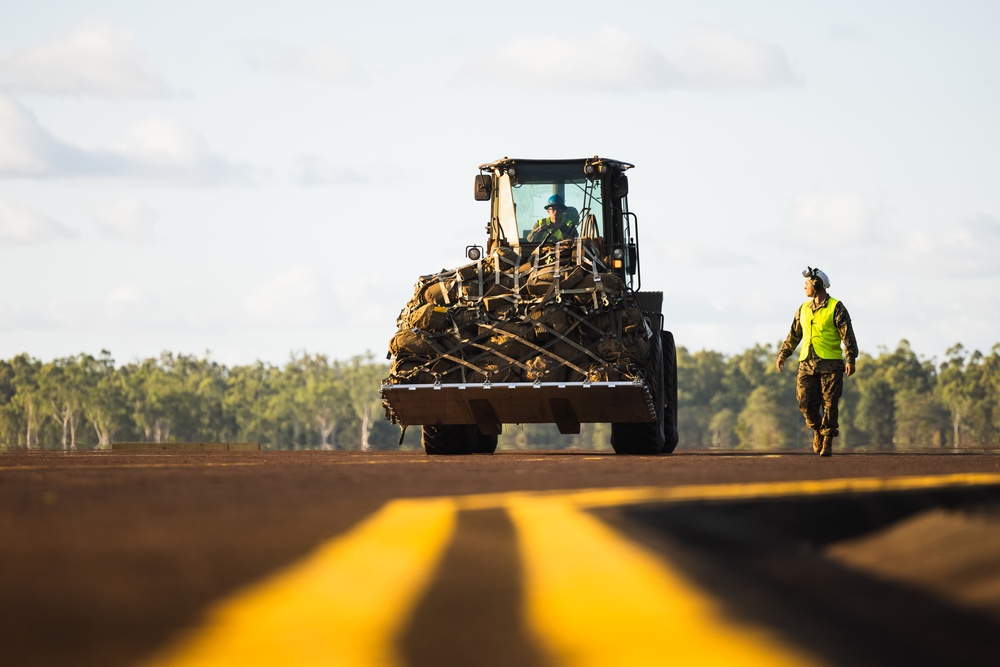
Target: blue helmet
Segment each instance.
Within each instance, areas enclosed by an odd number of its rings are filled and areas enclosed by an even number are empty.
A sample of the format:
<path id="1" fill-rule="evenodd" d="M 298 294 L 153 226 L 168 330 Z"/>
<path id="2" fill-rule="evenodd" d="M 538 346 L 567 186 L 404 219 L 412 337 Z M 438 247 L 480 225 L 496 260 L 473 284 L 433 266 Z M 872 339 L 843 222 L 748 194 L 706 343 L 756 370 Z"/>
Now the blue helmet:
<path id="1" fill-rule="evenodd" d="M 563 197 L 557 194 L 555 194 L 548 198 L 545 209 L 556 207 L 561 207 L 565 208 L 565 203 Z"/>

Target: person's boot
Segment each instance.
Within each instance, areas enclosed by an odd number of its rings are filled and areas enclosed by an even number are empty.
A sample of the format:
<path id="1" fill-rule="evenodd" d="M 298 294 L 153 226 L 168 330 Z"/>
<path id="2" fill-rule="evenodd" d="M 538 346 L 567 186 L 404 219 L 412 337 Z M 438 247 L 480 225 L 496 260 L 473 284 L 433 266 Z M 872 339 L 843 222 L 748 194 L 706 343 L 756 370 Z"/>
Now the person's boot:
<path id="1" fill-rule="evenodd" d="M 819 454 L 822 448 L 822 443 L 823 437 L 819 431 L 814 431 L 813 442 L 813 452 Z"/>
<path id="2" fill-rule="evenodd" d="M 820 453 L 819 451 L 820 456 L 828 457 L 832 455 L 833 436 L 827 435 L 822 437 L 822 441 L 821 448 Z"/>

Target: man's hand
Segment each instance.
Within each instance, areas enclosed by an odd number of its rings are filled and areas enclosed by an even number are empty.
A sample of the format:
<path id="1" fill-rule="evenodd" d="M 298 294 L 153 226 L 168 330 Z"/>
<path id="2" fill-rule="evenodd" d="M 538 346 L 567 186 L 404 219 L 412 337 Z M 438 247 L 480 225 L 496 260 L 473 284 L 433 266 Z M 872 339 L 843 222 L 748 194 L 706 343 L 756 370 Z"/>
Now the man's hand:
<path id="1" fill-rule="evenodd" d="M 853 375 L 856 369 L 856 364 L 852 361 L 846 361 L 845 364 L 845 371 L 847 376 Z"/>
<path id="2" fill-rule="evenodd" d="M 782 372 L 785 362 L 785 358 L 781 357 L 778 357 L 775 365 L 778 372 Z"/>

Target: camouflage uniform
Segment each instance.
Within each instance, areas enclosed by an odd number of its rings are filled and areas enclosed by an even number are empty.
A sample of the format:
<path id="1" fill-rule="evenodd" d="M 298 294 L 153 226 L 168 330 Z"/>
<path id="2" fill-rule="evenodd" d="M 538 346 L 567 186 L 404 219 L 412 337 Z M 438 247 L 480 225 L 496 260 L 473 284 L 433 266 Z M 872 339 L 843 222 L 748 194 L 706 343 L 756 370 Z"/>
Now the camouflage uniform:
<path id="1" fill-rule="evenodd" d="M 845 370 L 845 361 L 841 359 L 821 359 L 810 345 L 807 357 L 799 362 L 796 384 L 796 394 L 799 408 L 809 428 L 824 436 L 839 436 L 838 406 L 843 390 L 843 381 Z M 842 302 L 838 302 L 834 309 L 833 320 L 845 349 L 847 360 L 852 363 L 857 359 L 859 352 L 850 316 Z M 800 321 L 800 309 L 796 309 L 790 330 L 778 353 L 779 358 L 786 359 L 791 356 L 803 337 L 803 331 Z M 828 297 L 818 306 L 812 305 L 814 311 L 826 305 Z"/>

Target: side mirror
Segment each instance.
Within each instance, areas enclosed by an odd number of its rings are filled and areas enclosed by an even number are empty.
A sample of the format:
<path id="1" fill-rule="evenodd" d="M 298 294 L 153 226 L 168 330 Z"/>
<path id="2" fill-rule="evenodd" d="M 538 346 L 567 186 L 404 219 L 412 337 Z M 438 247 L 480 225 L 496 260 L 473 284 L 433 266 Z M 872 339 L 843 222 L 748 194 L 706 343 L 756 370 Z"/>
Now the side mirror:
<path id="1" fill-rule="evenodd" d="M 492 189 L 492 177 L 485 174 L 481 174 L 475 178 L 474 187 L 474 195 L 476 201 L 488 201 L 491 199 Z"/>
<path id="2" fill-rule="evenodd" d="M 635 275 L 638 263 L 638 256 L 637 247 L 634 241 L 630 241 L 627 248 L 628 252 L 628 259 L 627 270 L 630 275 Z"/>
<path id="3" fill-rule="evenodd" d="M 627 196 L 629 189 L 627 176 L 625 174 L 621 174 L 614 182 L 612 186 L 612 199 L 620 199 Z"/>

